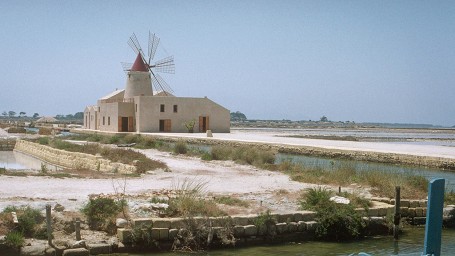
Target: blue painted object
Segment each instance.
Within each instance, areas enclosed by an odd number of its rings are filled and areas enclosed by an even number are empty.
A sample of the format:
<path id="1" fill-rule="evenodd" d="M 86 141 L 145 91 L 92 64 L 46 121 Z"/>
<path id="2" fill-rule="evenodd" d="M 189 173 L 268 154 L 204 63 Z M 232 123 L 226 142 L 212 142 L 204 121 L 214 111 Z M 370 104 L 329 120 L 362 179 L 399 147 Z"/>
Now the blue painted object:
<path id="1" fill-rule="evenodd" d="M 441 256 L 441 243 L 442 227 L 443 215 L 444 193 L 445 179 L 434 179 L 429 183 L 428 200 L 428 205 L 426 219 L 426 224 L 424 246 L 424 250 L 422 255 L 428 255 Z"/>

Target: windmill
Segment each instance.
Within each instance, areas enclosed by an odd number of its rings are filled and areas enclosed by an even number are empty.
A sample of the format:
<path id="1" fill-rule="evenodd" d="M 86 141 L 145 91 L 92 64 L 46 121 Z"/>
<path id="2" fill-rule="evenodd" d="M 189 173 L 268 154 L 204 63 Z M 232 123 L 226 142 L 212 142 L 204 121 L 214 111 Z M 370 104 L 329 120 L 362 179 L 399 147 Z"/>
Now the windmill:
<path id="1" fill-rule="evenodd" d="M 156 92 L 157 91 L 161 91 L 168 95 L 168 93 L 173 93 L 172 89 L 157 72 L 164 73 L 174 74 L 175 70 L 174 57 L 170 56 L 167 57 L 152 63 L 153 60 L 160 41 L 160 40 L 156 35 L 149 32 L 148 49 L 148 59 L 146 58 L 144 53 L 134 32 L 130 37 L 128 41 L 129 45 L 137 55 L 136 60 L 134 64 L 130 63 L 121 63 L 124 71 L 128 73 L 128 72 L 133 71 L 141 71 L 150 72 L 152 84 Z"/>

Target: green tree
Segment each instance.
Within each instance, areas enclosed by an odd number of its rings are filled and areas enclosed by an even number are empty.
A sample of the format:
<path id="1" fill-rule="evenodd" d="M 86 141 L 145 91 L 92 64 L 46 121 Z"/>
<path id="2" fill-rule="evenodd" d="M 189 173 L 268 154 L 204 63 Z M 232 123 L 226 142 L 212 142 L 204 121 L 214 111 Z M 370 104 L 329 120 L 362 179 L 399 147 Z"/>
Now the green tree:
<path id="1" fill-rule="evenodd" d="M 328 122 L 329 121 L 327 117 L 326 116 L 322 116 L 320 119 L 321 122 Z"/>
<path id="2" fill-rule="evenodd" d="M 14 117 L 16 114 L 16 112 L 14 111 L 9 111 L 8 113 L 9 117 Z"/>
<path id="3" fill-rule="evenodd" d="M 238 111 L 234 112 L 231 112 L 230 114 L 232 122 L 233 121 L 240 121 L 247 120 L 247 117 L 242 113 Z"/>
<path id="4" fill-rule="evenodd" d="M 33 116 L 33 118 L 38 118 L 39 116 L 39 114 L 38 113 L 34 113 Z"/>
<path id="5" fill-rule="evenodd" d="M 4 110 L 2 114 L 4 117 L 8 116 L 8 113 L 5 111 Z"/>
<path id="6" fill-rule="evenodd" d="M 19 113 L 19 117 L 24 117 L 26 114 L 27 113 L 22 111 Z"/>
<path id="7" fill-rule="evenodd" d="M 77 119 L 83 119 L 84 115 L 84 113 L 82 112 L 78 112 L 74 114 L 74 118 Z"/>

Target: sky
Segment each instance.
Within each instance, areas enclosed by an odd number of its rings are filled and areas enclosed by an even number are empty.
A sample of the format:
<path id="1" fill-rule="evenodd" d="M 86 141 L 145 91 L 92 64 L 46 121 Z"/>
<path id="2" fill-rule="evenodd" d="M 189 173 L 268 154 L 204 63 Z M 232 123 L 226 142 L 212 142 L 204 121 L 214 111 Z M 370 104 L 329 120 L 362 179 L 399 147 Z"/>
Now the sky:
<path id="1" fill-rule="evenodd" d="M 176 74 L 162 74 L 163 79 L 173 88 L 176 96 L 189 97 L 208 97 L 233 112 L 241 111 L 250 119 L 318 120 L 323 116 L 335 121 L 376 122 L 430 124 L 448 126 L 455 125 L 455 1 L 383 1 L 306 1 L 302 0 L 246 1 L 227 0 L 201 1 L 26 1 L 2 0 L 0 6 L 0 111 L 26 112 L 28 116 L 38 113 L 42 115 L 72 114 L 84 111 L 85 106 L 96 104 L 97 99 L 115 90 L 124 88 L 127 81 L 120 62 L 134 62 L 136 55 L 127 43 L 132 33 L 136 34 L 143 48 L 147 50 L 148 32 L 155 33 L 161 40 L 154 60 L 174 55 L 176 67 Z"/>

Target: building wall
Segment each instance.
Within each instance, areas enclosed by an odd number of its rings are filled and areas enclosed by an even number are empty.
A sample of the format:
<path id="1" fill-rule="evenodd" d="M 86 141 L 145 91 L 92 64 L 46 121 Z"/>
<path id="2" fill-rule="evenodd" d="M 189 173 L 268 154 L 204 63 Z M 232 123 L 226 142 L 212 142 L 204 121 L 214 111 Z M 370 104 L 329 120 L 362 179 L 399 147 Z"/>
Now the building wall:
<path id="1" fill-rule="evenodd" d="M 135 109 L 137 104 L 136 118 L 137 122 L 137 132 L 160 132 L 160 120 L 171 120 L 171 132 L 188 132 L 187 128 L 183 124 L 192 120 L 195 120 L 194 132 L 199 132 L 199 117 L 208 117 L 209 126 L 208 128 L 214 132 L 230 132 L 230 111 L 207 98 L 194 98 L 172 97 L 164 96 L 142 97 L 134 97 Z M 161 112 L 161 105 L 164 105 L 164 112 Z M 174 105 L 177 105 L 177 112 L 174 112 Z"/>
<path id="2" fill-rule="evenodd" d="M 84 128 L 88 129 L 92 129 L 94 130 L 99 129 L 98 124 L 98 114 L 97 107 L 95 106 L 89 106 L 91 107 L 87 107 L 84 112 Z"/>
<path id="3" fill-rule="evenodd" d="M 119 117 L 133 117 L 133 123 L 134 121 L 134 104 L 131 102 L 115 102 L 111 103 L 100 103 L 99 121 L 100 125 L 98 130 L 115 132 L 119 132 Z"/>

